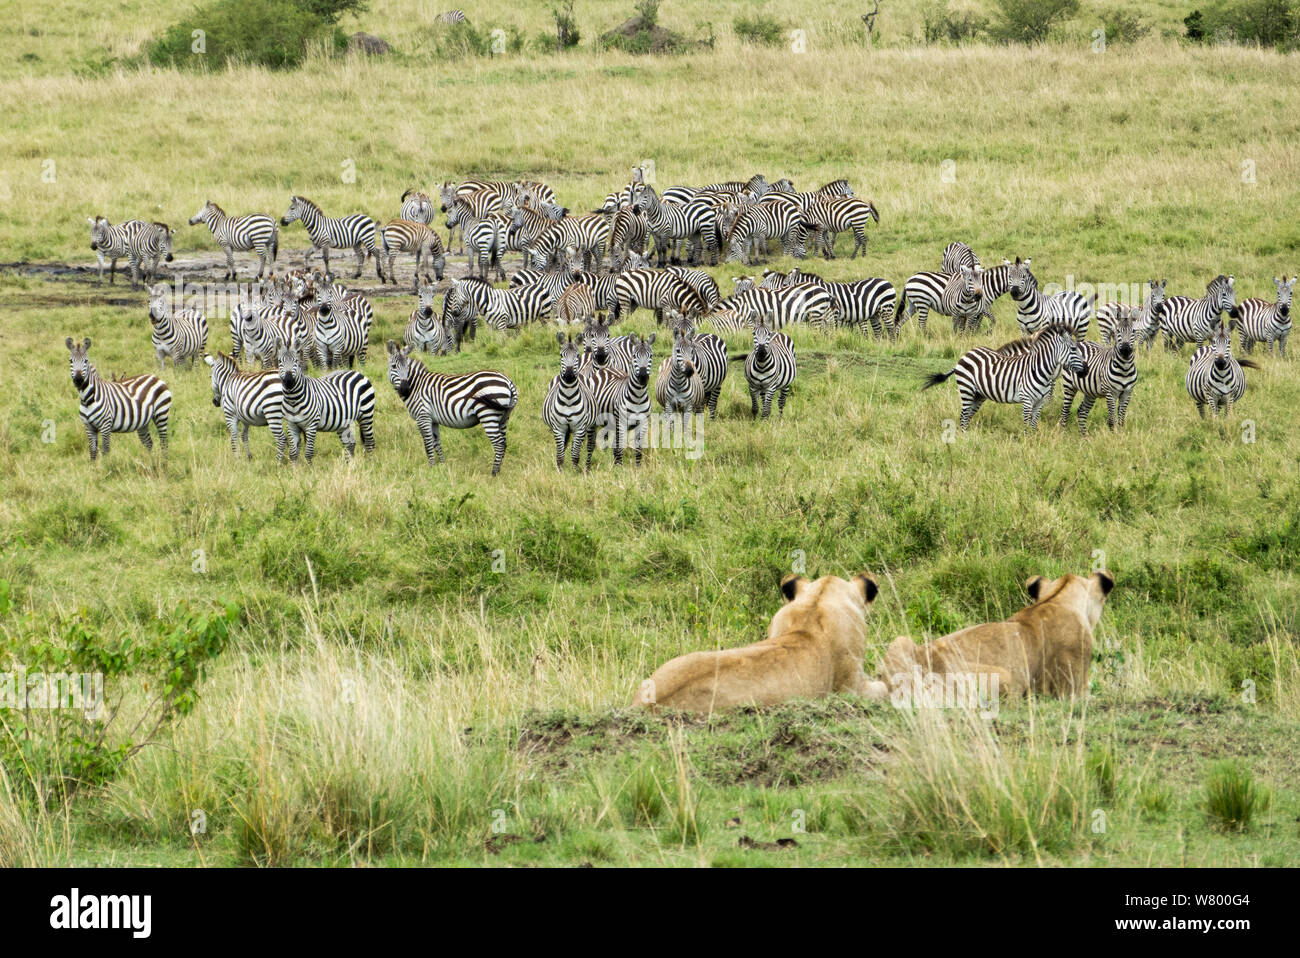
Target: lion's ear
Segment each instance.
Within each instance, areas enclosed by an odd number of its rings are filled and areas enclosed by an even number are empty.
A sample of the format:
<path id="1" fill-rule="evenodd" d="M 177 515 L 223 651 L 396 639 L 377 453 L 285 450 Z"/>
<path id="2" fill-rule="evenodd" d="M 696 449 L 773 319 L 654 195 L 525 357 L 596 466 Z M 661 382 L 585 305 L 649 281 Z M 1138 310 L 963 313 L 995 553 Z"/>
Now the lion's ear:
<path id="1" fill-rule="evenodd" d="M 1027 592 L 1032 599 L 1038 600 L 1042 586 L 1048 581 L 1042 576 L 1033 576 L 1026 580 L 1025 587 Z"/>
<path id="2" fill-rule="evenodd" d="M 780 588 L 787 601 L 793 601 L 802 585 L 806 580 L 802 576 L 792 573 L 786 575 L 781 581 Z"/>
<path id="3" fill-rule="evenodd" d="M 854 580 L 863 591 L 865 603 L 869 605 L 873 602 L 879 591 L 877 583 L 872 576 L 864 572 L 856 576 Z"/>
<path id="4" fill-rule="evenodd" d="M 1115 579 L 1108 571 L 1102 570 L 1095 573 L 1101 588 L 1103 597 L 1108 596 L 1115 584 Z"/>

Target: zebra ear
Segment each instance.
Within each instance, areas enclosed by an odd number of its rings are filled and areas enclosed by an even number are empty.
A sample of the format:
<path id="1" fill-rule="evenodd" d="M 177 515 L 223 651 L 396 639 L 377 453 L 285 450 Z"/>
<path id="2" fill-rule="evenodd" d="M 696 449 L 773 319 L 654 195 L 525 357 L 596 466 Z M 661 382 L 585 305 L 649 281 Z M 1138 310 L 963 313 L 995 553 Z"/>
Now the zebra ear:
<path id="1" fill-rule="evenodd" d="M 71 337 L 67 337 L 66 342 L 66 346 L 70 351 L 74 349 L 74 342 Z"/>
<path id="2" fill-rule="evenodd" d="M 91 346 L 91 339 L 88 337 L 86 337 L 83 342 L 82 347 L 83 351 L 88 351 Z"/>
<path id="3" fill-rule="evenodd" d="M 561 346 L 565 345 L 566 340 L 563 332 L 556 331 L 556 337 L 557 341 Z"/>
<path id="4" fill-rule="evenodd" d="M 399 351 L 397 343 L 391 339 L 387 341 L 386 347 L 387 353 L 390 357 L 394 355 Z"/>
<path id="5" fill-rule="evenodd" d="M 656 333 L 652 332 L 646 341 L 648 345 L 652 346 L 655 342 L 657 335 Z"/>

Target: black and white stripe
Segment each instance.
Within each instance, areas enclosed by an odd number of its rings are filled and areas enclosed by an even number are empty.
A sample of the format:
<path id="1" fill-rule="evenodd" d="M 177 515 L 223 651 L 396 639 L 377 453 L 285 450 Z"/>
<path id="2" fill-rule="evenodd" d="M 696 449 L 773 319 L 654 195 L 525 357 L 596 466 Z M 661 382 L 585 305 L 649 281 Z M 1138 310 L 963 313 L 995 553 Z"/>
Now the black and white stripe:
<path id="1" fill-rule="evenodd" d="M 960 428 L 966 431 L 973 416 L 985 401 L 1021 404 L 1026 428 L 1036 429 L 1042 409 L 1062 369 L 1068 367 L 1078 374 L 1086 372 L 1072 328 L 1062 325 L 1050 325 L 1042 328 L 1026 339 L 1013 341 L 997 349 L 977 347 L 965 353 L 949 371 L 930 376 L 922 389 L 938 385 L 955 375 L 962 404 Z"/>
<path id="2" fill-rule="evenodd" d="M 1115 301 L 1105 303 L 1097 307 L 1096 314 L 1097 327 L 1101 341 L 1107 343 L 1112 341 L 1114 327 L 1119 317 L 1131 314 L 1136 342 L 1145 344 L 1148 351 L 1159 329 L 1159 320 L 1164 310 L 1166 281 L 1150 279 L 1148 283 L 1147 297 L 1139 309 Z"/>
<path id="3" fill-rule="evenodd" d="M 232 453 L 238 455 L 238 444 L 241 437 L 247 457 L 252 458 L 249 442 L 250 426 L 268 426 L 276 443 L 277 462 L 284 462 L 287 439 L 283 416 L 283 386 L 278 371 L 242 372 L 234 359 L 219 352 L 204 357 L 212 371 L 213 405 L 222 410 L 230 436 Z"/>
<path id="4" fill-rule="evenodd" d="M 497 289 L 476 278 L 467 278 L 453 282 L 452 289 L 457 295 L 457 302 L 467 302 L 472 305 L 475 316 L 481 316 L 487 324 L 498 330 L 516 330 L 530 322 L 543 321 L 549 316 L 554 304 L 554 297 L 550 285 L 540 281 L 528 285 L 503 289 Z"/>
<path id="5" fill-rule="evenodd" d="M 165 358 L 171 357 L 174 367 L 181 361 L 187 361 L 187 368 L 193 368 L 196 358 L 205 353 L 208 327 L 201 311 L 186 307 L 177 310 L 173 308 L 171 288 L 164 284 L 159 284 L 150 288 L 149 316 L 151 327 L 151 340 L 161 370 L 165 372 Z"/>
<path id="6" fill-rule="evenodd" d="M 970 246 L 964 242 L 956 241 L 946 245 L 941 258 L 940 272 L 951 274 L 956 272 L 963 266 L 973 268 L 981 265 L 979 260 Z"/>
<path id="7" fill-rule="evenodd" d="M 649 385 L 653 357 L 652 348 L 657 335 L 652 332 L 648 338 L 637 337 L 632 341 L 626 372 L 610 367 L 592 369 L 586 376 L 592 392 L 598 429 L 610 439 L 615 463 L 622 464 L 624 451 L 630 444 L 633 449 L 636 464 L 641 465 L 649 422 L 651 403 Z"/>
<path id="8" fill-rule="evenodd" d="M 376 254 L 376 225 L 372 218 L 364 214 L 354 214 L 339 218 L 327 217 L 316 204 L 303 197 L 295 195 L 291 197 L 289 208 L 281 219 L 281 226 L 287 226 L 295 220 L 301 221 L 308 234 L 312 245 L 304 254 L 304 266 L 309 269 L 311 257 L 318 252 L 323 256 L 325 274 L 330 278 L 329 254 L 331 249 L 353 250 L 357 258 L 357 268 L 353 278 L 360 277 L 367 256 Z"/>
<path id="9" fill-rule="evenodd" d="M 1065 325 L 1078 341 L 1086 337 L 1091 318 L 1093 301 L 1072 290 L 1062 290 L 1049 297 L 1040 292 L 1036 278 L 1030 270 L 1031 259 L 1021 260 L 1018 256 L 1008 272 L 1009 293 L 1017 306 L 1017 321 L 1023 333 L 1027 336 L 1049 325 Z"/>
<path id="10" fill-rule="evenodd" d="M 456 346 L 454 331 L 449 331 L 444 324 L 442 315 L 435 308 L 436 287 L 432 285 L 421 285 L 417 293 L 417 304 L 412 312 L 404 333 L 405 346 L 439 355 L 450 353 Z"/>
<path id="11" fill-rule="evenodd" d="M 1060 426 L 1067 426 L 1072 403 L 1077 393 L 1081 398 L 1078 414 L 1080 433 L 1086 434 L 1089 413 L 1098 397 L 1106 400 L 1108 415 L 1108 425 L 1111 430 L 1124 426 L 1126 413 L 1137 379 L 1136 356 L 1136 311 L 1126 307 L 1124 312 L 1115 318 L 1112 325 L 1112 342 L 1107 346 L 1085 340 L 1079 343 L 1080 356 L 1086 369 L 1081 374 L 1067 366 L 1063 371 L 1063 399 Z"/>
<path id="12" fill-rule="evenodd" d="M 661 202 L 654 188 L 644 183 L 635 192 L 634 205 L 645 217 L 648 231 L 655 239 L 660 267 L 666 264 L 669 249 L 676 240 L 687 241 L 689 248 L 688 258 L 692 261 L 701 250 L 711 264 L 717 261 L 716 213 L 712 205 L 706 202 L 690 202 L 681 207 Z"/>
<path id="13" fill-rule="evenodd" d="M 379 257 L 386 265 L 386 270 L 379 269 L 381 279 L 397 285 L 395 262 L 398 253 L 413 253 L 415 258 L 412 290 L 418 292 L 421 265 L 427 256 L 427 264 L 433 271 L 435 279 L 442 280 L 446 263 L 446 254 L 440 237 L 427 225 L 412 220 L 398 219 L 387 222 L 379 231 L 380 249 Z"/>
<path id="14" fill-rule="evenodd" d="M 1199 299 L 1183 296 L 1168 297 L 1165 301 L 1163 314 L 1160 319 L 1160 329 L 1167 349 L 1178 350 L 1184 343 L 1195 342 L 1198 347 L 1208 339 L 1216 324 L 1220 323 L 1222 312 L 1226 310 L 1231 317 L 1236 315 L 1234 277 L 1220 274 L 1207 285 L 1206 294 Z"/>
<path id="15" fill-rule="evenodd" d="M 110 285 L 115 281 L 116 260 L 127 257 L 131 269 L 133 289 L 138 288 L 142 274 L 151 282 L 157 278 L 160 260 L 173 261 L 171 246 L 173 231 L 166 224 L 131 220 L 113 227 L 102 215 L 89 219 L 92 251 L 96 252 L 98 260 L 98 277 L 101 282 L 103 269 L 106 262 L 110 264 Z"/>
<path id="16" fill-rule="evenodd" d="M 1286 358 L 1286 344 L 1292 326 L 1291 313 L 1292 294 L 1296 281 L 1296 276 L 1289 279 L 1285 277 L 1273 279 L 1277 293 L 1276 300 L 1272 302 L 1258 298 L 1247 298 L 1238 305 L 1238 329 L 1243 352 L 1249 355 L 1256 343 L 1267 344 L 1268 353 L 1272 353 L 1275 341 L 1279 346 L 1281 357 Z"/>
<path id="17" fill-rule="evenodd" d="M 501 262 L 507 247 L 507 234 L 509 220 L 501 214 L 491 213 L 482 216 L 476 215 L 468 204 L 458 197 L 447 212 L 446 225 L 450 231 L 460 225 L 462 232 L 462 244 L 466 252 L 470 274 L 474 275 L 476 263 L 479 276 L 486 281 L 494 267 L 501 281 L 506 278 Z"/>
<path id="18" fill-rule="evenodd" d="M 738 292 L 720 302 L 720 308 L 735 310 L 742 314 L 750 313 L 773 329 L 780 329 L 793 323 L 805 322 L 825 330 L 839 321 L 839 315 L 828 289 L 815 283 L 802 283 L 774 289 L 753 288 L 751 279 L 748 289 L 745 284 L 737 283 Z"/>
<path id="19" fill-rule="evenodd" d="M 785 202 L 757 202 L 740 207 L 726 237 L 727 262 L 743 262 L 748 265 L 754 252 L 758 258 L 765 258 L 768 240 L 778 239 L 784 255 L 800 259 L 806 255 L 806 235 L 799 210 L 793 204 Z"/>
<path id="20" fill-rule="evenodd" d="M 664 270 L 650 269 L 634 269 L 617 274 L 614 280 L 614 301 L 611 313 L 611 323 L 627 318 L 639 308 L 654 309 L 658 323 L 662 323 L 665 309 L 672 308 L 688 319 L 694 319 L 708 311 L 707 305 L 695 288 L 678 276 Z"/>
<path id="21" fill-rule="evenodd" d="M 542 420 L 552 431 L 556 447 L 556 468 L 562 472 L 566 448 L 571 442 L 571 456 L 575 469 L 579 466 L 583 443 L 587 442 L 587 455 L 586 468 L 589 469 L 594 445 L 595 401 L 589 381 L 579 372 L 582 359 L 578 343 L 563 333 L 556 333 L 560 348 L 560 371 L 552 380 L 543 401 Z"/>
<path id="22" fill-rule="evenodd" d="M 109 454 L 111 433 L 136 432 L 146 450 L 152 450 L 153 442 L 149 427 L 152 422 L 158 432 L 161 455 L 166 458 L 168 440 L 167 433 L 172 394 L 162 380 L 152 374 L 114 380 L 102 380 L 87 354 L 92 342 L 88 337 L 79 345 L 69 336 L 65 341 L 70 353 L 70 376 L 79 396 L 79 414 L 87 435 L 90 459 L 94 462 L 101 447 L 104 457 Z"/>
<path id="23" fill-rule="evenodd" d="M 429 465 L 443 461 L 440 427 L 462 429 L 481 425 L 494 450 L 492 474 L 498 475 L 506 451 L 508 419 L 518 402 L 518 392 L 513 382 L 503 374 L 493 371 L 482 371 L 456 376 L 448 376 L 432 372 L 418 359 L 410 355 L 410 347 L 400 347 L 390 339 L 387 344 L 389 381 L 419 429 Z"/>
<path id="24" fill-rule="evenodd" d="M 879 224 L 879 213 L 873 202 L 853 197 L 825 197 L 815 200 L 806 207 L 803 214 L 804 220 L 821 231 L 823 255 L 828 259 L 834 258 L 834 245 L 839 233 L 849 231 L 853 233 L 855 244 L 851 258 L 856 258 L 860 251 L 865 255 L 867 242 L 865 231 L 867 223 L 873 221 Z"/>
<path id="25" fill-rule="evenodd" d="M 425 193 L 414 188 L 409 188 L 402 194 L 399 218 L 427 225 L 432 225 L 437 211 L 432 199 Z"/>
<path id="26" fill-rule="evenodd" d="M 364 296 L 354 291 L 347 291 L 337 284 L 322 286 L 316 293 L 314 336 L 317 362 L 322 369 L 330 369 L 346 364 L 351 368 L 356 361 L 364 365 L 367 356 L 369 331 L 373 321 L 373 308 Z"/>
<path id="27" fill-rule="evenodd" d="M 1192 357 L 1185 379 L 1188 394 L 1196 404 L 1200 418 L 1205 418 L 1208 405 L 1212 414 L 1227 415 L 1232 405 L 1244 396 L 1246 384 L 1243 368 L 1259 368 L 1254 362 L 1244 359 L 1239 361 L 1231 353 L 1231 331 L 1238 325 L 1235 321 L 1225 327 L 1220 319 L 1209 328 L 1207 335 L 1207 342 L 1197 348 Z"/>
<path id="28" fill-rule="evenodd" d="M 983 283 L 984 271 L 980 268 L 963 267 L 951 274 L 928 271 L 917 272 L 905 284 L 903 298 L 896 314 L 898 327 L 915 313 L 920 330 L 925 332 L 929 311 L 952 317 L 954 333 L 977 330 L 983 314 L 984 302 Z"/>
<path id="29" fill-rule="evenodd" d="M 266 270 L 273 266 L 278 256 L 278 228 L 272 216 L 261 214 L 250 214 L 242 216 L 228 216 L 222 208 L 209 199 L 203 208 L 189 220 L 189 225 L 205 224 L 226 255 L 228 269 L 225 280 L 237 279 L 233 255 L 234 251 L 254 251 L 260 260 L 256 279 L 261 280 Z"/>
<path id="30" fill-rule="evenodd" d="M 337 432 L 348 459 L 353 457 L 357 444 L 352 424 L 357 423 L 365 453 L 373 453 L 375 446 L 373 427 L 375 391 L 369 380 L 358 371 L 339 370 L 318 378 L 305 374 L 297 344 L 287 344 L 281 350 L 278 357 L 278 370 L 283 389 L 283 418 L 290 445 L 290 458 L 296 462 L 300 448 L 305 449 L 305 461 L 311 463 L 314 456 L 317 431 Z"/>
<path id="31" fill-rule="evenodd" d="M 887 332 L 892 338 L 895 334 L 894 316 L 897 294 L 892 284 L 882 278 L 869 278 L 852 282 L 839 282 L 827 281 L 815 275 L 793 269 L 787 274 L 765 270 L 763 283 L 757 288 L 781 288 L 802 283 L 810 283 L 821 286 L 830 294 L 837 314 L 837 322 L 842 325 L 856 325 L 865 337 L 872 331 L 878 338 Z"/>
<path id="32" fill-rule="evenodd" d="M 777 400 L 779 416 L 783 416 L 784 406 L 797 373 L 795 349 L 790 338 L 760 321 L 754 325 L 751 351 L 745 357 L 744 371 L 750 394 L 752 418 L 758 418 L 761 401 L 763 419 L 769 417 L 774 396 Z"/>
<path id="33" fill-rule="evenodd" d="M 704 407 L 705 391 L 703 383 L 697 371 L 693 332 L 688 325 L 681 325 L 674 330 L 672 350 L 660 365 L 655 384 L 655 398 L 666 414 L 679 416 L 696 413 Z"/>

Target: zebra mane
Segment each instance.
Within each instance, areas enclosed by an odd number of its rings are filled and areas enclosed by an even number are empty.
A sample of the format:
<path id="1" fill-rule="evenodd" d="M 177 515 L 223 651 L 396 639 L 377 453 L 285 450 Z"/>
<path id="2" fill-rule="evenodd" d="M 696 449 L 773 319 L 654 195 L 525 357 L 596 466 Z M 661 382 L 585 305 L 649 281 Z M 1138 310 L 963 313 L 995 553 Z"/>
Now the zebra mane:
<path id="1" fill-rule="evenodd" d="M 401 196 L 400 201 L 405 202 L 412 194 L 418 192 L 414 187 L 410 187 Z"/>
<path id="2" fill-rule="evenodd" d="M 207 204 L 220 215 L 224 217 L 227 215 L 222 207 L 218 204 L 208 199 Z"/>
<path id="3" fill-rule="evenodd" d="M 293 199 L 315 210 L 319 214 L 323 216 L 323 212 L 319 206 L 305 197 L 296 194 Z"/>
<path id="4" fill-rule="evenodd" d="M 994 350 L 1002 356 L 1013 356 L 1027 352 L 1035 345 L 1042 340 L 1050 338 L 1054 335 L 1061 334 L 1073 336 L 1073 332 L 1068 325 L 1060 322 L 1054 322 L 1040 328 L 1028 336 L 1008 342 Z"/>

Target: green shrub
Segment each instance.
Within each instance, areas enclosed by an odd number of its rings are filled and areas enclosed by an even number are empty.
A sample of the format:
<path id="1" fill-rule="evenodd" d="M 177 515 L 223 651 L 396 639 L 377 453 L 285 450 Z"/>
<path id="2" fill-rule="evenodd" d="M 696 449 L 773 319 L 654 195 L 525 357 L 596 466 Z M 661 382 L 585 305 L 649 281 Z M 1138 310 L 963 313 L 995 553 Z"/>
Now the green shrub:
<path id="1" fill-rule="evenodd" d="M 1123 44 L 1132 43 L 1146 36 L 1151 31 L 1151 23 L 1121 6 L 1102 12 L 1101 18 L 1106 44 Z"/>
<path id="2" fill-rule="evenodd" d="M 1197 10 L 1185 20 L 1188 38 L 1199 41 L 1230 42 L 1293 50 L 1300 46 L 1300 0 L 1237 0 L 1237 2 L 1221 3 L 1203 12 Z"/>
<path id="3" fill-rule="evenodd" d="M 346 37 L 335 25 L 342 14 L 366 9 L 363 0 L 213 0 L 175 23 L 149 45 L 148 56 L 153 63 L 196 69 L 212 66 L 223 67 L 232 61 L 256 64 L 273 69 L 291 69 L 300 65 L 312 43 L 326 43 L 338 49 L 346 45 Z"/>
<path id="4" fill-rule="evenodd" d="M 752 17 L 741 16 L 735 19 L 733 27 L 738 38 L 745 43 L 778 46 L 784 41 L 784 30 L 780 23 L 771 17 L 757 14 Z"/>
<path id="5" fill-rule="evenodd" d="M 1249 771 L 1231 761 L 1216 763 L 1211 770 L 1206 786 L 1205 807 L 1207 814 L 1215 826 L 1226 831 L 1243 831 L 1248 829 L 1256 811 L 1264 805 L 1265 793 L 1254 781 Z"/>
<path id="6" fill-rule="evenodd" d="M 933 0 L 921 9 L 925 43 L 929 44 L 943 42 L 958 44 L 975 40 L 987 32 L 988 20 L 968 10 L 956 13 L 950 10 L 947 0 Z"/>
<path id="7" fill-rule="evenodd" d="M 1030 44 L 1041 43 L 1047 39 L 1052 29 L 1060 23 L 1075 16 L 1079 9 L 1079 0 L 995 0 L 997 16 L 992 26 L 992 35 L 1001 41 Z"/>

